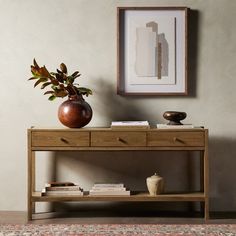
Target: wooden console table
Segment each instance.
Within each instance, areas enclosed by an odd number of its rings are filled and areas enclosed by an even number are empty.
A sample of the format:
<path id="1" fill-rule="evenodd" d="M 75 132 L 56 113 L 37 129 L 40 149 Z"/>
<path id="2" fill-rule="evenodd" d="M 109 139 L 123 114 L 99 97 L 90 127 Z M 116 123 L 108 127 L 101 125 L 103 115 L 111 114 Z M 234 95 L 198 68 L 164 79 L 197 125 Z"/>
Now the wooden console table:
<path id="1" fill-rule="evenodd" d="M 93 128 L 71 129 L 46 129 L 32 128 L 28 130 L 28 219 L 31 220 L 35 210 L 35 202 L 42 202 L 85 201 L 157 201 L 182 202 L 202 202 L 204 205 L 204 216 L 206 221 L 209 217 L 209 208 L 208 185 L 209 180 L 208 165 L 208 129 L 183 129 L 179 130 L 165 129 L 152 129 L 144 130 L 136 129 L 128 130 L 122 129 L 116 130 L 109 128 Z M 169 194 L 164 193 L 156 196 L 151 196 L 147 193 L 134 194 L 130 196 L 91 196 L 87 195 L 81 196 L 41 196 L 41 193 L 35 190 L 35 151 L 58 151 L 60 150 L 67 151 L 80 151 L 84 150 L 89 151 L 117 151 L 132 150 L 136 151 L 163 150 L 169 151 L 173 150 L 182 151 L 200 151 L 200 167 L 201 175 L 200 182 L 201 188 L 200 192 L 189 193 Z"/>

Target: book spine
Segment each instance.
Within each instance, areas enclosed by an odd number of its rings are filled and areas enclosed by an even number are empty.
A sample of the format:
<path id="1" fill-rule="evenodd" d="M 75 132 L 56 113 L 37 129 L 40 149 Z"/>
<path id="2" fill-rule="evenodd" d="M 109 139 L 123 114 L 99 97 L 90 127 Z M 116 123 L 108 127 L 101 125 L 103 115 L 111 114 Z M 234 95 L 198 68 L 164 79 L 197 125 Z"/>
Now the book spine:
<path id="1" fill-rule="evenodd" d="M 42 192 L 42 196 L 55 196 L 64 195 L 68 196 L 73 195 L 83 195 L 83 192 L 79 191 L 49 191 L 45 192 Z"/>
<path id="2" fill-rule="evenodd" d="M 124 191 L 127 189 L 124 187 L 93 187 L 92 190 L 95 191 Z"/>
<path id="3" fill-rule="evenodd" d="M 128 196 L 130 195 L 130 191 L 90 191 L 89 194 L 92 195 L 100 195 L 98 196 L 103 195 L 119 195 L 117 196 L 122 195 Z"/>
<path id="4" fill-rule="evenodd" d="M 53 187 L 68 186 L 74 186 L 75 184 L 71 182 L 48 182 L 50 183 L 46 183 L 45 186 L 46 187 Z"/>
<path id="5" fill-rule="evenodd" d="M 59 186 L 57 187 L 46 187 L 45 190 L 48 191 L 75 191 L 76 190 L 80 191 L 83 190 L 79 187 L 77 186 L 65 187 L 67 186 L 63 187 Z"/>
<path id="6" fill-rule="evenodd" d="M 93 187 L 105 187 L 109 188 L 120 187 L 124 187 L 124 184 L 122 183 L 112 184 L 106 183 L 108 184 L 104 183 L 97 183 L 96 185 L 95 183 Z"/>
<path id="7" fill-rule="evenodd" d="M 191 124 L 181 125 L 171 125 L 161 124 L 157 124 L 157 128 L 160 129 L 192 129 L 196 127 L 192 125 Z"/>
<path id="8" fill-rule="evenodd" d="M 135 129 L 144 129 L 142 130 L 150 129 L 150 126 L 111 126 L 112 129 L 128 129 L 126 130 L 132 129 L 130 130 Z"/>

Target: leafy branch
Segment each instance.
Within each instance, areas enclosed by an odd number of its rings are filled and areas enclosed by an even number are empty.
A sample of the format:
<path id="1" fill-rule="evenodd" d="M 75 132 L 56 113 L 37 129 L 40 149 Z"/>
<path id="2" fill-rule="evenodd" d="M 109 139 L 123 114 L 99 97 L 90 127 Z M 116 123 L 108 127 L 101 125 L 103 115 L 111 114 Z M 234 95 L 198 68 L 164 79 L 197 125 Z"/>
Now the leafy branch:
<path id="1" fill-rule="evenodd" d="M 41 85 L 41 89 L 44 89 L 49 87 L 50 85 L 51 89 L 45 92 L 44 95 L 50 95 L 48 99 L 52 101 L 53 100 L 57 97 L 62 97 L 77 95 L 86 95 L 84 96 L 92 95 L 92 91 L 89 89 L 84 87 L 80 87 L 78 83 L 74 84 L 75 79 L 81 76 L 81 74 L 77 71 L 76 71 L 70 75 L 68 75 L 68 71 L 66 65 L 63 63 L 60 64 L 60 69 L 56 69 L 56 72 L 49 72 L 47 68 L 45 66 L 41 67 L 38 64 L 34 58 L 33 62 L 33 66 L 32 64 L 31 67 L 32 77 L 27 80 L 35 80 L 34 87 Z"/>

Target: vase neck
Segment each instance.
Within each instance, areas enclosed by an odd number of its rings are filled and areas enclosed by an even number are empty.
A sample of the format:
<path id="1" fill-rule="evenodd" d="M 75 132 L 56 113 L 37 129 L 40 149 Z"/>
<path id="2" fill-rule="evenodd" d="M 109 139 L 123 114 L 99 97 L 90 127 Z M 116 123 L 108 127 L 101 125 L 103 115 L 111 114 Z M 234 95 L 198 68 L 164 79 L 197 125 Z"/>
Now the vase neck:
<path id="1" fill-rule="evenodd" d="M 69 95 L 68 98 L 70 100 L 84 100 L 82 95 L 80 94 L 76 94 L 74 95 Z"/>

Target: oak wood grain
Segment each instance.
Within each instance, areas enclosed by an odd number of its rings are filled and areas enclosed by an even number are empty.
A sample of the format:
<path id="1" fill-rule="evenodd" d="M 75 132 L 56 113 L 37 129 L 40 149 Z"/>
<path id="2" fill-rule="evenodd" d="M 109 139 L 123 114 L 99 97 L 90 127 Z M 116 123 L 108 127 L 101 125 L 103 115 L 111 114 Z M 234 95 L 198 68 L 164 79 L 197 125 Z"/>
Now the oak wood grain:
<path id="1" fill-rule="evenodd" d="M 66 147 L 85 146 L 89 146 L 90 139 L 89 135 L 90 135 L 88 131 L 80 132 L 60 131 L 49 131 L 45 132 L 41 131 L 36 131 L 32 132 L 32 146 L 35 147 Z"/>
<path id="2" fill-rule="evenodd" d="M 111 147 L 122 146 L 126 146 L 130 147 L 131 146 L 135 146 L 139 147 L 146 146 L 146 132 L 141 132 L 117 131 L 113 131 L 105 132 L 107 131 L 103 131 L 101 132 L 91 132 L 91 145 L 92 147 L 101 146 Z"/>
<path id="3" fill-rule="evenodd" d="M 198 131 L 200 132 L 193 132 L 175 131 L 168 131 L 164 132 L 148 132 L 147 135 L 147 145 L 150 146 L 166 146 L 164 147 L 172 146 L 178 146 L 187 147 L 185 146 L 197 147 L 204 146 L 204 132 Z"/>

